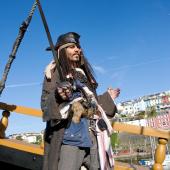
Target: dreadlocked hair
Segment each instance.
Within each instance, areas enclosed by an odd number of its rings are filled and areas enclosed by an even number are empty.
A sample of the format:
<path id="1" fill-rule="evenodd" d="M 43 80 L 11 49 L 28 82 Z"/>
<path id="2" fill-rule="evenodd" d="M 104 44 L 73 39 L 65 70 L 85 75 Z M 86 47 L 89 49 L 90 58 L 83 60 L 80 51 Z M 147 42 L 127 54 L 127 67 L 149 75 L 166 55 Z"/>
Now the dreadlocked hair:
<path id="1" fill-rule="evenodd" d="M 98 85 L 97 80 L 96 82 L 94 71 L 92 67 L 85 56 L 84 56 L 82 52 L 81 59 L 81 63 L 82 63 L 80 67 L 81 68 L 83 69 L 86 75 L 88 80 L 90 83 L 91 88 L 96 90 L 96 89 Z"/>
<path id="2" fill-rule="evenodd" d="M 96 90 L 96 89 L 98 85 L 97 81 L 95 79 L 94 72 L 91 66 L 86 58 L 83 53 L 82 51 L 81 54 L 80 61 L 76 62 L 74 66 L 75 68 L 78 67 L 76 68 L 81 68 L 85 73 L 88 80 L 88 83 L 90 87 L 90 89 Z M 59 61 L 61 68 L 63 76 L 65 77 L 71 73 L 73 75 L 73 79 L 74 79 L 75 71 L 72 67 L 71 69 L 71 63 L 66 54 L 66 52 L 65 48 L 64 48 L 60 50 L 58 55 L 59 57 Z"/>
<path id="3" fill-rule="evenodd" d="M 71 69 L 68 58 L 67 57 L 65 49 L 61 49 L 59 52 L 58 57 L 59 57 L 59 61 L 61 68 L 63 76 L 66 77 L 70 72 L 71 74 Z"/>

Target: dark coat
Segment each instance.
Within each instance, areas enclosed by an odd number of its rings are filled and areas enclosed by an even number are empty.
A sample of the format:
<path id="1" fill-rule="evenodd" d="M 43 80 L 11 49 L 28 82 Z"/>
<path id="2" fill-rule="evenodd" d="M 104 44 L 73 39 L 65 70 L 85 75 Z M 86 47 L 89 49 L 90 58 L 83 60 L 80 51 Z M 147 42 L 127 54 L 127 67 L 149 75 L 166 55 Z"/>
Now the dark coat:
<path id="1" fill-rule="evenodd" d="M 44 155 L 43 170 L 57 170 L 59 157 L 60 153 L 60 150 L 63 137 L 64 130 L 67 124 L 67 120 L 62 120 L 61 122 L 61 117 L 59 111 L 59 107 L 62 102 L 61 99 L 57 98 L 56 95 L 55 91 L 57 86 L 57 83 L 60 82 L 59 77 L 57 70 L 54 69 L 52 72 L 52 76 L 51 79 L 44 78 L 44 80 L 41 99 L 41 106 L 43 113 L 43 122 L 47 122 L 44 137 L 45 146 L 44 147 Z M 117 110 L 115 105 L 112 99 L 109 94 L 106 92 L 102 95 L 98 96 L 98 103 L 100 104 L 107 114 L 109 118 L 113 117 Z"/>

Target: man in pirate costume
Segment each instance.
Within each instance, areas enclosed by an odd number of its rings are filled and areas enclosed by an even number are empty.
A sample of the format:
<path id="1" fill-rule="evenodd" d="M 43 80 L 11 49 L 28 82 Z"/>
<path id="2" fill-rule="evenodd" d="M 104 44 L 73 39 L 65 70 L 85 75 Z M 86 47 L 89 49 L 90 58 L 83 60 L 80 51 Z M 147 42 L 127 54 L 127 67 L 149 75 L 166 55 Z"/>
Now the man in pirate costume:
<path id="1" fill-rule="evenodd" d="M 85 165 L 88 170 L 108 170 L 113 169 L 113 160 L 109 141 L 110 139 L 108 134 L 111 134 L 112 130 L 109 120 L 113 117 L 117 110 L 113 100 L 119 95 L 120 91 L 119 89 L 115 89 L 109 88 L 103 95 L 97 96 L 96 91 L 97 83 L 93 75 L 93 72 L 91 67 L 84 55 L 79 42 L 80 35 L 74 32 L 69 32 L 59 36 L 56 43 L 55 48 L 61 69 L 65 81 L 61 81 L 54 60 L 46 67 L 41 99 L 41 106 L 43 113 L 43 120 L 46 124 L 44 139 L 45 144 L 44 149 L 44 153 L 43 170 L 79 170 L 82 165 Z M 106 140 L 102 140 L 103 136 Z M 49 47 L 47 50 L 51 50 Z"/>

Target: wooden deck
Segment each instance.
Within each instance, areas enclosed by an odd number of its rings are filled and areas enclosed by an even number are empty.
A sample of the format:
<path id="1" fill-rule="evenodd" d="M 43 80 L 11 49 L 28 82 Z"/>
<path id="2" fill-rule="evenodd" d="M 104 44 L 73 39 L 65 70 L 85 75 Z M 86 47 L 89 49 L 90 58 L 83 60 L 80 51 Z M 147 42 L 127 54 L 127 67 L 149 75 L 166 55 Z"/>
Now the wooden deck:
<path id="1" fill-rule="evenodd" d="M 40 110 L 21 106 L 14 105 L 10 105 L 5 103 L 0 102 L 0 107 L 3 111 L 2 113 L 2 117 L 0 123 L 0 163 L 11 164 L 11 165 L 20 167 L 25 169 L 34 170 L 41 170 L 42 168 L 43 150 L 39 145 L 34 145 L 26 143 L 19 141 L 7 139 L 5 137 L 5 131 L 8 125 L 8 118 L 10 114 L 10 112 L 14 112 L 31 116 L 41 117 L 42 116 L 42 112 Z M 166 143 L 167 145 L 169 138 L 170 140 L 170 131 L 168 130 L 154 129 L 154 128 L 132 125 L 131 125 L 124 123 L 117 122 L 113 122 L 112 126 L 115 131 L 120 132 L 124 132 L 133 134 L 138 135 L 150 136 L 158 138 L 158 143 L 157 147 L 155 151 L 155 162 L 153 166 L 153 170 L 163 170 L 163 161 L 165 160 L 166 152 Z M 148 168 L 135 165 L 126 164 L 118 162 L 117 163 L 116 161 L 114 170 L 148 170 Z"/>
<path id="2" fill-rule="evenodd" d="M 0 139 L 0 167 L 3 167 L 3 169 L 10 169 L 14 168 L 18 170 L 42 170 L 43 153 L 43 149 L 38 145 L 33 144 L 29 144 L 25 142 L 17 140 L 9 139 Z M 115 169 L 113 170 L 149 170 L 146 168 L 135 165 L 131 165 L 126 163 L 122 163 L 117 161 L 115 163 Z"/>
<path id="3" fill-rule="evenodd" d="M 38 148 L 40 148 L 36 145 L 28 144 L 24 142 L 21 142 L 16 140 L 0 139 L 0 170 L 3 166 L 3 169 L 11 169 L 13 168 L 19 170 L 41 170 L 42 168 L 42 162 L 43 158 L 42 154 L 37 154 L 43 152 L 39 152 Z"/>

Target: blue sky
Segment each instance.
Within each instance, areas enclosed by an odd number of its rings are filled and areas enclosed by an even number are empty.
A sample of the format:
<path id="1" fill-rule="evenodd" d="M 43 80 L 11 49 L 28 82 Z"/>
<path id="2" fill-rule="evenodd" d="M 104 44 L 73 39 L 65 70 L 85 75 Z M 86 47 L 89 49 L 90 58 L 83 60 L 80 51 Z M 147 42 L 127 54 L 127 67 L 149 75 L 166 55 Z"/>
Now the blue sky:
<path id="1" fill-rule="evenodd" d="M 170 0 L 74 0 L 70 1 L 66 0 L 40 0 L 49 26 L 54 44 L 58 35 L 66 32 L 73 31 L 78 32 L 81 36 L 81 41 L 82 47 L 86 56 L 89 60 L 93 67 L 99 84 L 98 93 L 103 93 L 107 87 L 112 86 L 113 88 L 118 87 L 121 89 L 121 93 L 116 102 L 120 102 L 136 98 L 150 94 L 169 90 L 170 81 L 168 74 L 170 71 L 170 10 Z M 16 58 L 13 63 L 6 83 L 6 87 L 1 96 L 1 102 L 36 108 L 40 108 L 40 100 L 43 77 L 43 72 L 46 65 L 51 61 L 52 57 L 51 52 L 46 52 L 45 49 L 48 45 L 46 34 L 37 8 L 17 54 Z M 26 19 L 34 1 L 32 0 L 7 0 L 1 2 L 0 11 L 0 68 L 1 78 L 6 63 L 14 42 L 17 36 L 20 25 Z M 29 131 L 29 132 L 42 130 L 45 126 L 41 119 L 12 113 L 9 119 L 9 126 L 7 130 L 7 134 Z"/>

